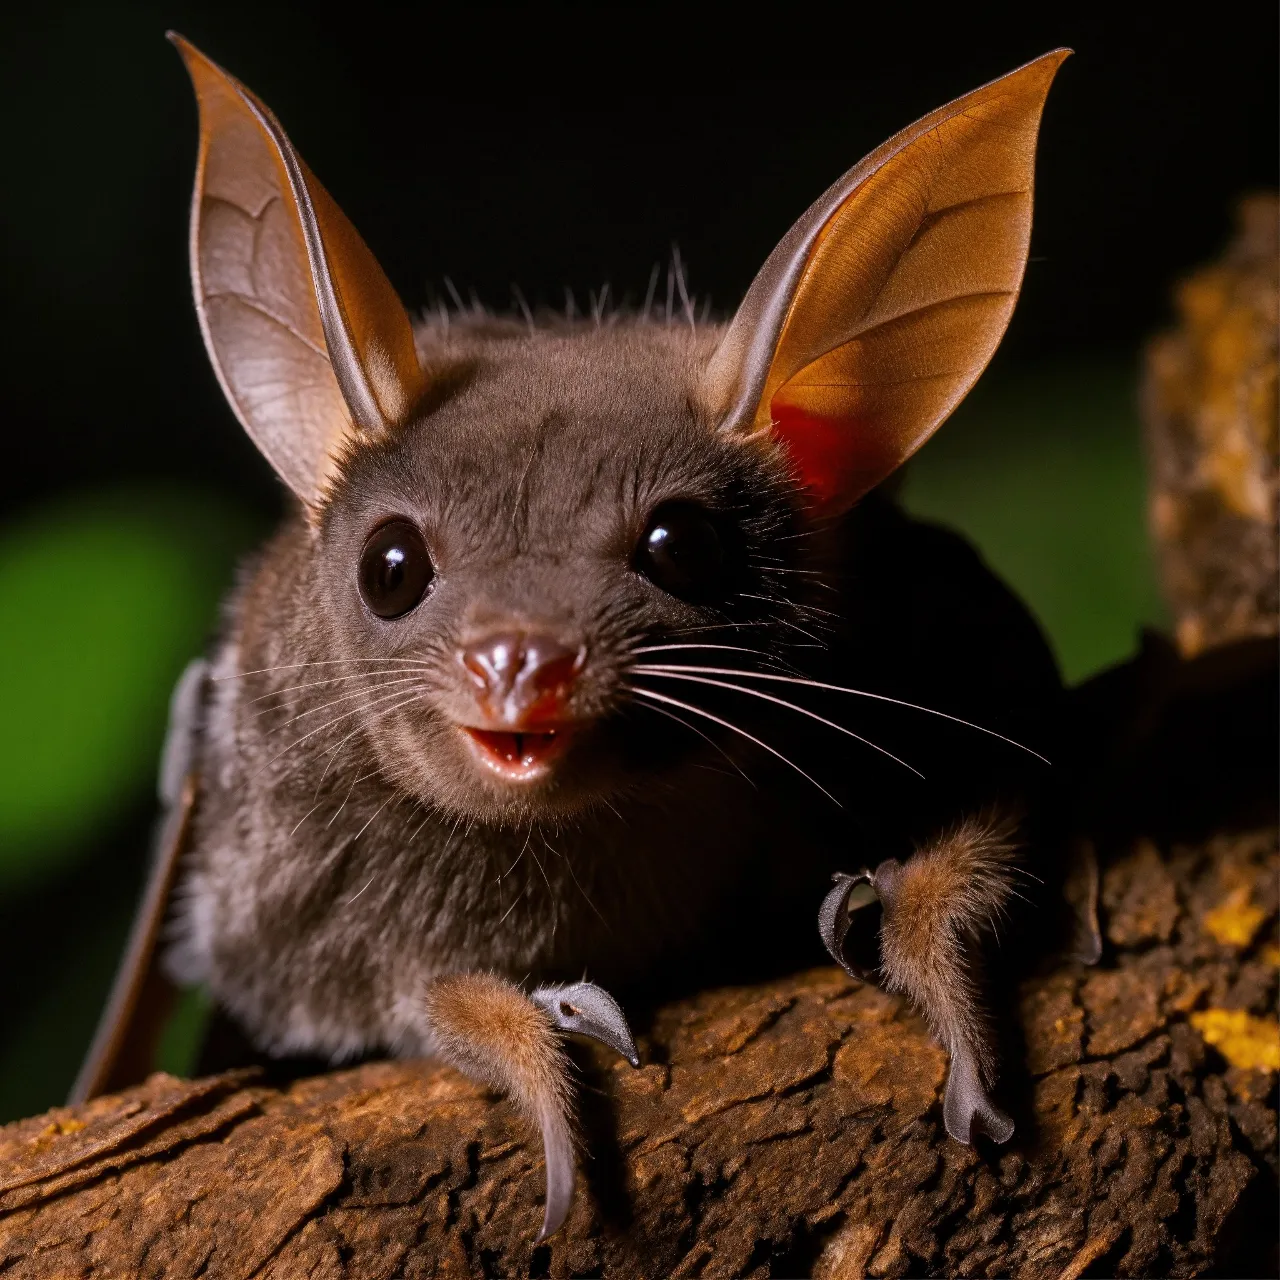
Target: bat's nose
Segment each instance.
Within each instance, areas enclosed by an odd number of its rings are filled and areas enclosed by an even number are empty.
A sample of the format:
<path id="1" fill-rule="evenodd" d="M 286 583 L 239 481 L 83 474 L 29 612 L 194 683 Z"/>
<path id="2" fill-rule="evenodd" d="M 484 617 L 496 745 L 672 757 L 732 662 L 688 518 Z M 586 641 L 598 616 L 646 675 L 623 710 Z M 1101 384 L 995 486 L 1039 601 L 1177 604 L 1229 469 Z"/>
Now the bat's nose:
<path id="1" fill-rule="evenodd" d="M 558 721 L 586 658 L 586 648 L 546 633 L 511 630 L 488 635 L 460 650 L 458 658 L 469 677 L 479 708 L 489 723 L 513 729 L 528 729 Z"/>

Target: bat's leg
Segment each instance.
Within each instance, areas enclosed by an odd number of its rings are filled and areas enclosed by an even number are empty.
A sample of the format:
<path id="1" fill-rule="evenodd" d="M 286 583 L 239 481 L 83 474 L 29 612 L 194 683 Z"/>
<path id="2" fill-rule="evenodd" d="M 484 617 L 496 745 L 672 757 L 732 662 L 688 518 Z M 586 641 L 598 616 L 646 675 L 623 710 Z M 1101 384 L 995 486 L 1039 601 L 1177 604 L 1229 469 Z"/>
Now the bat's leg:
<path id="1" fill-rule="evenodd" d="M 613 1048 L 635 1066 L 640 1064 L 623 1012 L 609 994 L 590 982 L 542 987 L 527 995 L 505 979 L 486 973 L 443 975 L 431 981 L 426 992 L 426 1009 L 439 1055 L 466 1073 L 503 1090 L 541 1131 L 546 1165 L 546 1200 L 540 1241 L 561 1227 L 571 1204 L 575 1178 L 573 1094 L 569 1062 L 561 1041 L 563 1034 L 585 1035 Z"/>
<path id="2" fill-rule="evenodd" d="M 952 1061 L 944 1095 L 943 1119 L 950 1136 L 968 1144 L 977 1130 L 1002 1143 L 1012 1135 L 1014 1124 L 991 1100 L 997 1065 L 992 1032 L 975 977 L 976 949 L 984 932 L 992 928 L 1012 892 L 1013 824 L 992 819 L 968 819 L 944 836 L 919 849 L 905 864 L 889 858 L 873 871 L 841 876 L 820 910 L 819 929 L 829 952 L 853 977 L 878 979 L 887 989 L 907 995 L 923 1013 L 933 1033 L 949 1052 Z"/>

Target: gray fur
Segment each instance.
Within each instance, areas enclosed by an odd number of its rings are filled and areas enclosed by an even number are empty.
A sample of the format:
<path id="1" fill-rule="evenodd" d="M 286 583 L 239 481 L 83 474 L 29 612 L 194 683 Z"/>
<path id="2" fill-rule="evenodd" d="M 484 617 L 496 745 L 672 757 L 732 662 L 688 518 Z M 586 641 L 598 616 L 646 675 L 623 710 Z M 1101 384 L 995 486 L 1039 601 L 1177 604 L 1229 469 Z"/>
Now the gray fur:
<path id="1" fill-rule="evenodd" d="M 722 433 L 699 406 L 706 364 L 724 331 L 623 315 L 612 325 L 464 312 L 422 322 L 416 338 L 435 395 L 403 429 L 350 449 L 318 520 L 293 515 L 244 573 L 227 606 L 224 636 L 212 659 L 198 762 L 200 789 L 193 845 L 178 893 L 167 970 L 182 983 L 203 983 L 264 1050 L 342 1059 L 373 1051 L 440 1052 L 422 994 L 435 975 L 486 971 L 521 985 L 593 980 L 618 991 L 646 986 L 684 955 L 732 955 L 745 937 L 782 939 L 797 894 L 814 907 L 829 869 L 847 860 L 852 834 L 877 805 L 901 837 L 926 835 L 920 822 L 966 793 L 965 765 L 983 773 L 982 757 L 949 758 L 942 791 L 901 792 L 859 782 L 877 762 L 856 744 L 823 740 L 824 778 L 841 777 L 844 800 L 869 804 L 848 820 L 774 758 L 691 713 L 678 724 L 629 692 L 628 668 L 645 643 L 742 642 L 765 661 L 915 694 L 903 673 L 965 682 L 991 711 L 1053 693 L 1057 682 L 1033 627 L 966 551 L 874 502 L 837 527 L 808 529 L 783 457 L 767 440 Z M 1000 1140 L 1009 1128 L 986 1094 L 996 1072 L 988 1026 L 968 964 L 968 940 L 1007 899 L 1007 834 L 997 827 L 965 824 L 905 865 L 906 883 L 929 882 L 920 932 L 892 911 L 891 859 L 875 875 L 887 907 L 882 978 L 919 1002 L 954 1057 L 945 1110 L 949 1129 L 965 1140 L 973 1123 Z M 512 626 L 546 630 L 589 653 L 569 708 L 589 730 L 535 793 L 500 785 L 473 764 L 451 722 L 467 720 L 475 703 L 457 653 L 477 635 Z M 735 595 L 713 608 L 683 604 L 631 570 L 630 556 L 654 506 L 669 498 L 695 499 L 722 512 L 743 541 L 745 570 Z M 439 575 L 431 595 L 406 618 L 384 622 L 361 604 L 355 565 L 367 533 L 391 516 L 409 517 L 424 531 Z M 740 695 L 730 711 L 736 723 L 774 744 L 786 715 Z M 960 585 L 945 631 L 922 631 L 913 618 Z M 703 706 L 702 686 L 667 682 L 657 689 Z M 724 767 L 723 746 L 732 745 L 748 776 Z M 812 748 L 811 732 L 782 742 Z M 815 658 L 811 637 L 833 645 Z"/>
<path id="2" fill-rule="evenodd" d="M 1047 680 L 1033 630 L 965 555 L 872 497 L 863 512 L 832 520 L 912 451 L 898 427 L 839 416 L 852 458 L 860 430 L 886 431 L 875 475 L 815 457 L 841 487 L 838 507 L 801 488 L 795 462 L 760 418 L 761 396 L 811 242 L 884 147 L 829 190 L 774 251 L 729 327 L 701 321 L 674 248 L 660 321 L 651 319 L 656 272 L 639 316 L 609 308 L 605 283 L 582 318 L 568 289 L 564 317 L 535 317 L 517 289 L 520 319 L 497 317 L 444 279 L 457 310 L 423 317 L 410 350 L 406 314 L 352 227 L 320 198 L 275 120 L 243 87 L 179 39 L 201 103 L 203 145 L 191 228 L 197 305 L 211 356 L 238 415 L 303 504 L 246 571 L 230 601 L 204 699 L 178 695 L 199 788 L 166 966 L 180 982 L 202 982 L 264 1050 L 340 1059 L 378 1050 L 436 1054 L 509 1092 L 542 1132 L 548 1177 L 543 1236 L 564 1222 L 574 1187 L 571 1090 L 561 1034 L 589 1034 L 639 1062 L 621 1006 L 599 986 L 649 987 L 683 960 L 729 962 L 790 958 L 794 900 L 813 891 L 851 830 L 795 803 L 797 777 L 839 807 L 838 795 L 892 818 L 872 884 L 885 905 L 881 968 L 889 986 L 912 995 L 953 1054 L 945 1123 L 967 1141 L 971 1118 L 995 1136 L 1004 1118 L 984 1103 L 995 1068 L 964 950 L 978 913 L 1004 905 L 1000 834 L 962 829 L 903 866 L 889 854 L 931 808 L 876 774 L 890 763 L 922 783 L 926 774 L 861 732 L 780 694 L 842 693 L 920 713 L 907 678 L 928 677 L 1027 709 Z M 360 595 L 360 555 L 426 543 L 435 572 L 375 585 L 392 560 L 372 561 L 374 608 Z M 259 217 L 264 184 L 304 243 L 231 231 Z M 815 774 L 787 753 L 808 744 L 795 721 L 843 735 Z M 821 910 L 822 940 L 841 959 L 849 893 L 838 889 Z M 647 652 L 693 654 L 704 645 L 748 658 L 726 667 L 642 660 Z M 831 681 L 877 672 L 885 695 Z M 274 318 L 271 290 L 305 294 L 314 291 Z M 639 572 L 641 563 L 675 592 L 715 603 L 688 604 Z M 667 502 L 701 506 L 670 510 L 665 532 L 649 524 Z M 708 676 L 782 682 L 777 693 Z M 1025 672 L 1001 657 L 1005 647 L 1032 655 Z M 229 203 L 243 222 L 203 217 Z M 831 348 L 810 333 L 806 361 Z"/>

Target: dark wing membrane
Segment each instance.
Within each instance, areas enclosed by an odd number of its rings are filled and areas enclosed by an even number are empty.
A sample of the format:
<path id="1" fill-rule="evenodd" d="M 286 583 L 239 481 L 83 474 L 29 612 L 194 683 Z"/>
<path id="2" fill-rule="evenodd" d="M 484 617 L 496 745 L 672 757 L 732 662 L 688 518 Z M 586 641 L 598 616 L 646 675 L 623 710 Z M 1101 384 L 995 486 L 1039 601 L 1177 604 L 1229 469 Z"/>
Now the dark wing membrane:
<path id="1" fill-rule="evenodd" d="M 197 789 L 196 774 L 187 774 L 179 795 L 162 820 L 153 864 L 110 995 L 89 1050 L 67 1101 L 74 1104 L 139 1083 L 151 1072 L 159 1037 L 177 993 L 158 967 L 156 953 L 180 859 L 187 842 Z"/>

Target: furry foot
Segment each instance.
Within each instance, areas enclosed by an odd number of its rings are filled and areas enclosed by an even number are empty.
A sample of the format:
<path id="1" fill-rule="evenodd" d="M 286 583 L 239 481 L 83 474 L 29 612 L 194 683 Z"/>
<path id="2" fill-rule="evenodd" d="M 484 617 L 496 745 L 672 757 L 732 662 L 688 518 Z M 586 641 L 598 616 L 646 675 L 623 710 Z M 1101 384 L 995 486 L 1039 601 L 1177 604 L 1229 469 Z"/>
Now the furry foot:
<path id="1" fill-rule="evenodd" d="M 506 980 L 490 973 L 440 975 L 429 983 L 424 1002 L 438 1054 L 468 1075 L 502 1090 L 538 1128 L 543 1140 L 546 1174 L 546 1200 L 539 1242 L 560 1229 L 572 1203 L 575 1180 L 572 1085 L 569 1062 L 560 1040 L 564 1033 L 587 1035 L 617 1050 L 634 1066 L 640 1063 L 622 1010 L 608 993 L 590 983 L 543 987 L 528 995 Z"/>
<path id="2" fill-rule="evenodd" d="M 988 1091 L 995 1078 L 996 1062 L 990 1026 L 982 1007 L 975 971 L 975 944 L 1003 909 L 1011 890 L 1012 828 L 1007 822 L 968 820 L 903 863 L 888 858 L 872 872 L 839 873 L 819 912 L 819 933 L 830 955 L 850 975 L 908 996 L 924 1015 L 935 1037 L 949 1050 L 951 1065 L 944 1097 L 943 1117 L 948 1134 L 967 1145 L 978 1131 L 999 1143 L 1009 1140 L 1014 1122 L 995 1105 Z"/>

